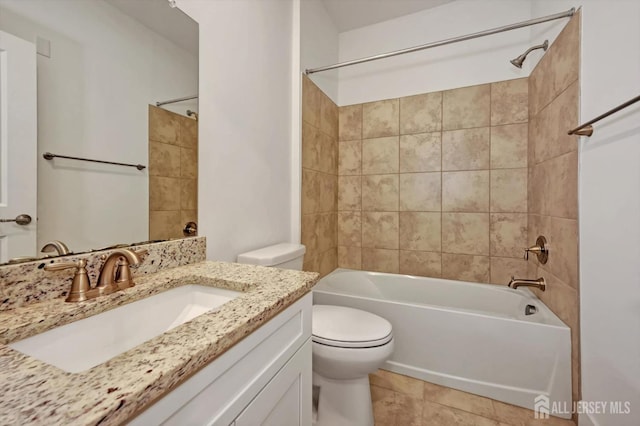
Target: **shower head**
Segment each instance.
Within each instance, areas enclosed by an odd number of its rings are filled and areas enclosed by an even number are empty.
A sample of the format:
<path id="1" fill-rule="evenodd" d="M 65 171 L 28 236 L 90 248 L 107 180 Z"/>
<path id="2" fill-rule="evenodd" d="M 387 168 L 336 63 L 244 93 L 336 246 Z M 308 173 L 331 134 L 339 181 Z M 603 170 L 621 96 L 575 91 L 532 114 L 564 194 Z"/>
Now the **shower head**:
<path id="1" fill-rule="evenodd" d="M 542 50 L 546 51 L 548 47 L 548 40 L 545 40 L 542 44 L 535 46 L 532 47 L 526 50 L 526 52 L 520 55 L 516 58 L 510 61 L 512 64 L 518 68 L 522 68 L 523 63 L 525 60 L 527 56 L 531 51 L 539 49 L 544 49 Z"/>

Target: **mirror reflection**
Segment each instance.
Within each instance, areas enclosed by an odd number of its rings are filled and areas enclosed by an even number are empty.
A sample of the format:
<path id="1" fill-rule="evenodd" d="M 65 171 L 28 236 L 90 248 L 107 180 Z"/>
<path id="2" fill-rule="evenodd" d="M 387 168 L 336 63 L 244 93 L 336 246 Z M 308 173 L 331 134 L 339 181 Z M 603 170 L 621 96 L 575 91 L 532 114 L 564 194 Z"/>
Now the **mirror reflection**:
<path id="1" fill-rule="evenodd" d="M 198 25 L 166 0 L 0 0 L 0 81 L 7 82 L 0 91 L 0 104 L 6 109 L 0 116 L 0 206 L 0 248 L 0 264 L 12 260 L 86 251 L 116 245 L 194 235 L 197 224 Z M 29 216 L 32 221 L 14 221 L 21 215 Z"/>

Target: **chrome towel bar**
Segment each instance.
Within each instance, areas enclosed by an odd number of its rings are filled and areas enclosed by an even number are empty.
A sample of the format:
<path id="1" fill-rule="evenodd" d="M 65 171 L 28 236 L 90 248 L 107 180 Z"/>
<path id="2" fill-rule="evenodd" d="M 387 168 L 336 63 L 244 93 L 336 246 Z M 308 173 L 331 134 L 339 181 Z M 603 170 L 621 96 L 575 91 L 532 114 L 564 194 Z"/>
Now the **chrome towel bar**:
<path id="1" fill-rule="evenodd" d="M 146 168 L 146 166 L 139 164 L 132 164 L 115 162 L 100 160 L 90 159 L 63 155 L 53 154 L 49 152 L 43 153 L 43 158 L 47 160 L 51 160 L 54 158 L 61 158 L 98 163 L 117 165 L 129 167 L 134 167 L 138 169 L 138 170 L 142 170 Z"/>

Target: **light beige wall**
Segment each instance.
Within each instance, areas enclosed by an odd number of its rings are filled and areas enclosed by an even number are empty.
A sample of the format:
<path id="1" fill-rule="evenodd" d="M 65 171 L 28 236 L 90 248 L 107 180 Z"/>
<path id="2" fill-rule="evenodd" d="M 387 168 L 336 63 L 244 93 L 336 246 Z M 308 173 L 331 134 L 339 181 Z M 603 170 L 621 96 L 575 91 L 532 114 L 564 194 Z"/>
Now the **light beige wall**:
<path id="1" fill-rule="evenodd" d="M 566 135 L 568 130 L 578 126 L 580 49 L 580 12 L 577 12 L 549 49 L 532 73 L 529 79 L 529 111 L 530 117 L 529 140 L 529 242 L 535 241 L 537 235 L 545 235 L 551 248 L 547 265 L 540 265 L 533 256 L 529 261 L 529 274 L 531 278 L 541 276 L 547 280 L 548 286 L 546 292 L 537 292 L 539 297 L 572 329 L 573 379 L 573 400 L 580 400 L 579 293 L 578 260 L 578 194 L 577 190 L 578 172 L 578 137 Z"/>
<path id="2" fill-rule="evenodd" d="M 527 181 L 528 83 L 526 78 L 401 98 L 341 107 L 339 118 L 338 262 L 340 267 L 503 284 L 513 275 L 525 276 L 527 263 L 522 259 L 523 249 L 527 244 Z"/>
<path id="3" fill-rule="evenodd" d="M 338 109 L 334 102 L 317 87 L 306 75 L 303 79 L 302 108 L 302 215 L 301 241 L 306 247 L 303 270 L 318 272 L 323 276 L 337 268 L 337 196 L 338 148 L 337 144 L 338 132 Z"/>
<path id="4" fill-rule="evenodd" d="M 150 105 L 149 110 L 149 240 L 159 239 L 182 238 L 184 225 L 190 221 L 197 222 L 198 131 L 197 122 L 193 119 Z"/>

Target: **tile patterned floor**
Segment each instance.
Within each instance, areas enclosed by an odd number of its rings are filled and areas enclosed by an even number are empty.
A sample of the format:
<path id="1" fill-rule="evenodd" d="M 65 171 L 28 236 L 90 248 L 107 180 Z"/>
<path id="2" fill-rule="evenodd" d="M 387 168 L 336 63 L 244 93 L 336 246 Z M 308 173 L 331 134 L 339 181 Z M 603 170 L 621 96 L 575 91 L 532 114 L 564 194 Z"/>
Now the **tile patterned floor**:
<path id="1" fill-rule="evenodd" d="M 575 426 L 574 421 L 555 418 L 544 420 L 534 419 L 533 411 L 453 389 L 436 385 L 409 377 L 382 370 L 370 375 L 371 390 L 375 422 L 375 426 Z"/>

